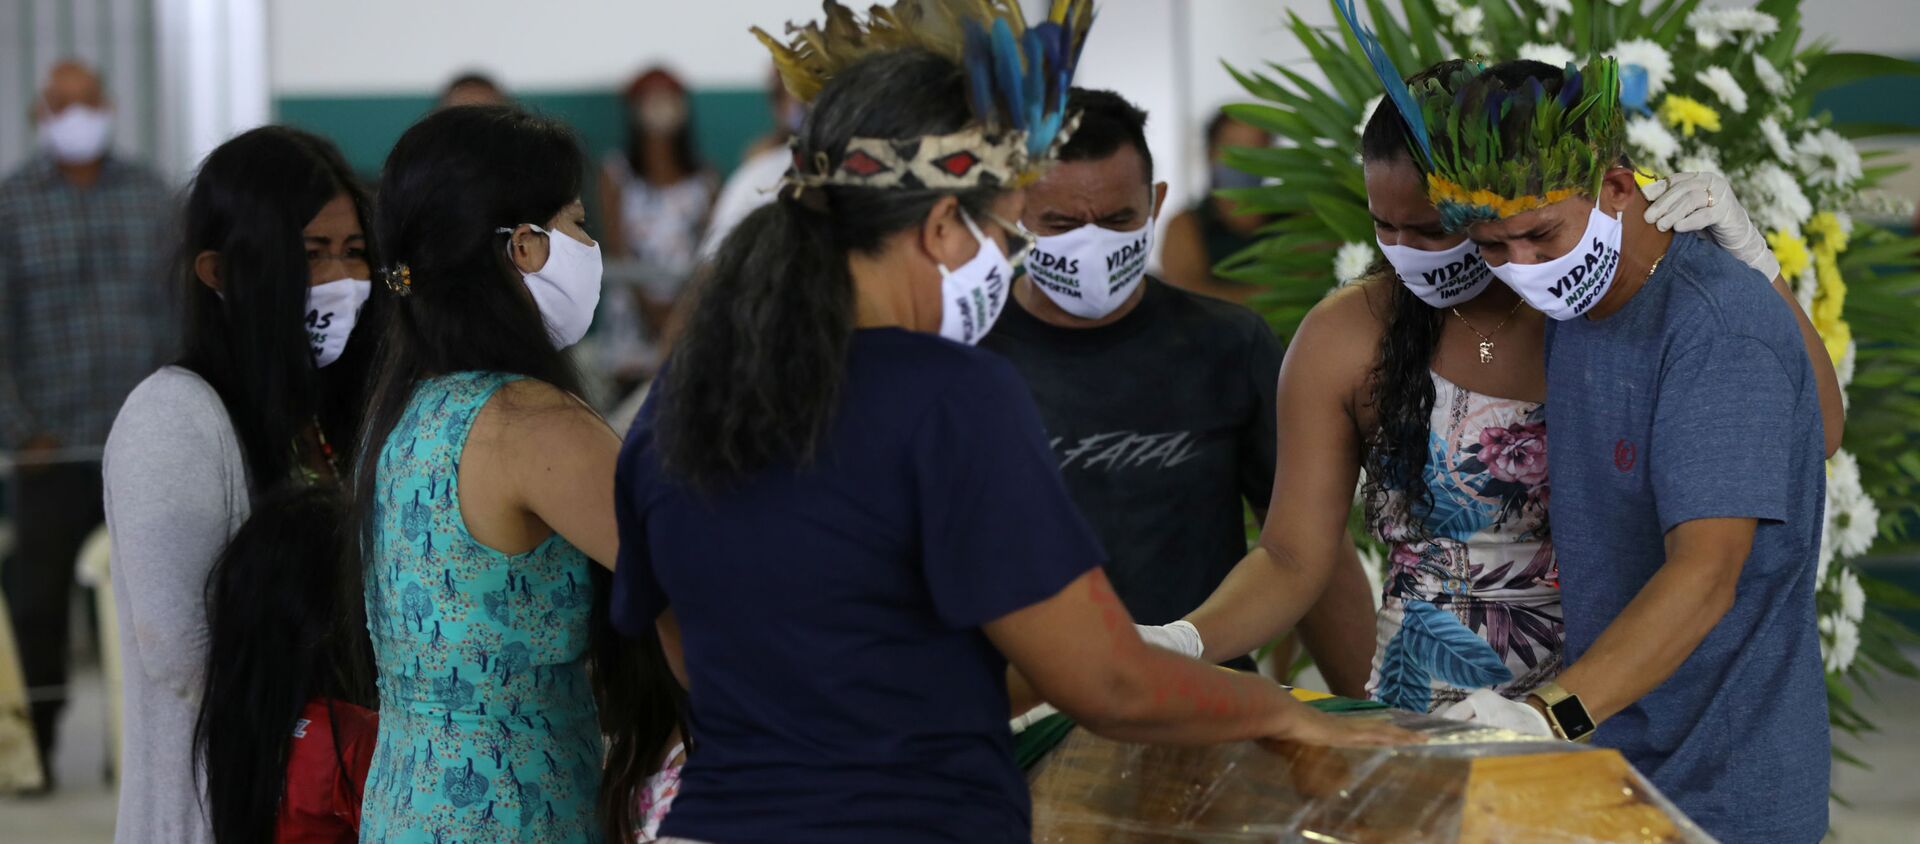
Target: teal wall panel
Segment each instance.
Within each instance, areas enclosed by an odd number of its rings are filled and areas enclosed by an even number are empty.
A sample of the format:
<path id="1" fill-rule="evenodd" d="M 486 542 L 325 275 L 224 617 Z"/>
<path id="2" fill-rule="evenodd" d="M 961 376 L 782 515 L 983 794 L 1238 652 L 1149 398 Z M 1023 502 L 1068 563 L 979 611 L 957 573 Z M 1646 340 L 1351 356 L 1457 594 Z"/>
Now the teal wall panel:
<path id="1" fill-rule="evenodd" d="M 426 114 L 435 100 L 432 94 L 319 96 L 288 96 L 275 99 L 275 112 L 279 121 L 327 136 L 340 145 L 350 164 L 362 173 L 375 173 L 396 140 L 410 125 Z M 709 164 L 724 175 L 738 164 L 744 149 L 773 126 L 763 89 L 706 89 L 691 94 L 697 151 Z M 518 95 L 520 105 L 567 121 L 579 132 L 591 158 L 597 160 L 623 143 L 622 103 L 615 92 L 531 92 Z"/>

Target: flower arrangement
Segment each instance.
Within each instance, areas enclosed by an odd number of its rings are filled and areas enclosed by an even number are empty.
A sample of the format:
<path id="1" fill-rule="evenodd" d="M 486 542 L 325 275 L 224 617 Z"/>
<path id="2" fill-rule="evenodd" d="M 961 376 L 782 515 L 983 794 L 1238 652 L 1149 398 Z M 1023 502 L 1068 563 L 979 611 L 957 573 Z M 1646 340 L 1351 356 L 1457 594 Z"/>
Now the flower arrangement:
<path id="1" fill-rule="evenodd" d="M 1845 449 L 1829 460 L 1827 514 L 1818 566 L 1819 626 L 1834 725 L 1855 735 L 1873 728 L 1851 704 L 1858 683 L 1881 672 L 1920 676 L 1899 646 L 1920 640 L 1888 610 L 1920 608 L 1920 597 L 1861 575 L 1853 561 L 1881 543 L 1905 540 L 1907 527 L 1920 522 L 1920 352 L 1920 242 L 1852 218 L 1911 214 L 1912 209 L 1875 192 L 1874 185 L 1899 167 L 1869 166 L 1875 154 L 1857 151 L 1853 139 L 1912 128 L 1837 124 L 1812 110 L 1814 94 L 1863 77 L 1920 73 L 1920 64 L 1802 44 L 1798 0 L 1764 0 L 1750 7 L 1714 7 L 1697 0 L 1397 0 L 1363 0 L 1372 25 L 1403 73 L 1452 57 L 1523 58 L 1575 66 L 1596 50 L 1619 59 L 1628 151 L 1636 166 L 1656 177 L 1692 170 L 1726 174 L 1782 264 L 1782 272 L 1815 324 L 1849 394 Z M 1282 137 L 1279 148 L 1229 150 L 1229 164 L 1271 181 L 1263 187 L 1223 191 L 1249 212 L 1272 216 L 1263 240 L 1220 264 L 1219 274 L 1266 287 L 1255 301 L 1285 335 L 1331 285 L 1356 279 L 1377 256 L 1357 152 L 1359 130 L 1379 101 L 1377 86 L 1355 40 L 1342 28 L 1313 28 L 1290 12 L 1290 28 L 1328 80 L 1323 85 L 1279 64 L 1257 72 L 1228 68 L 1259 102 L 1229 106 L 1230 114 Z"/>

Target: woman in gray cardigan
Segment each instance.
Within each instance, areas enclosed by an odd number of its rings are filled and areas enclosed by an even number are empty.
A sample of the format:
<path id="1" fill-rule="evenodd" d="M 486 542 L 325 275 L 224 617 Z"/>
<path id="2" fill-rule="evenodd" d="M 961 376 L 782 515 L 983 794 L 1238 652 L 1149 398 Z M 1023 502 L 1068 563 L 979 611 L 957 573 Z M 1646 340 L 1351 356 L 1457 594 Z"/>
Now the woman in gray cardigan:
<path id="1" fill-rule="evenodd" d="M 196 743 L 209 650 L 207 591 L 210 569 L 257 504 L 279 490 L 306 485 L 336 485 L 357 423 L 371 342 L 346 343 L 371 289 L 367 197 L 333 145 L 314 135 L 281 127 L 264 127 L 234 138 L 207 156 L 188 196 L 178 282 L 186 305 L 185 348 L 179 361 L 154 373 L 132 392 L 114 423 L 104 457 L 105 506 L 113 547 L 112 575 L 123 658 L 123 723 L 116 839 L 123 842 L 198 842 L 214 840 L 214 817 L 260 790 L 233 786 L 234 777 L 207 776 L 209 766 Z M 251 751 L 270 754 L 283 771 L 293 723 L 275 712 L 260 712 L 220 726 L 223 734 L 273 736 Z M 277 800 L 280 778 L 266 782 Z"/>

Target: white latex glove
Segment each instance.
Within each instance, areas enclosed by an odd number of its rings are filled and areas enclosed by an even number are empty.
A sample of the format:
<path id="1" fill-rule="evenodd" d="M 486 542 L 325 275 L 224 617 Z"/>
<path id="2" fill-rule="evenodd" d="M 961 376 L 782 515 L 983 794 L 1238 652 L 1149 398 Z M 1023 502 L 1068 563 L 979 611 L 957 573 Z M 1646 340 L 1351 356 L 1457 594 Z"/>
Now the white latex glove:
<path id="1" fill-rule="evenodd" d="M 1780 275 L 1780 266 L 1764 236 L 1752 222 L 1724 176 L 1711 173 L 1688 172 L 1646 185 L 1642 190 L 1650 204 L 1644 220 L 1664 231 L 1692 232 L 1705 229 L 1716 242 L 1743 262 L 1757 270 L 1770 282 Z"/>
<path id="2" fill-rule="evenodd" d="M 1205 650 L 1196 627 L 1183 619 L 1164 626 L 1135 625 L 1140 635 L 1147 644 L 1200 660 Z"/>
<path id="3" fill-rule="evenodd" d="M 1438 713 L 1439 717 L 1471 722 L 1484 726 L 1503 729 L 1524 734 L 1551 737 L 1553 733 L 1545 717 L 1531 706 L 1523 702 L 1510 700 L 1489 689 L 1479 689 L 1469 694 L 1466 698 Z"/>

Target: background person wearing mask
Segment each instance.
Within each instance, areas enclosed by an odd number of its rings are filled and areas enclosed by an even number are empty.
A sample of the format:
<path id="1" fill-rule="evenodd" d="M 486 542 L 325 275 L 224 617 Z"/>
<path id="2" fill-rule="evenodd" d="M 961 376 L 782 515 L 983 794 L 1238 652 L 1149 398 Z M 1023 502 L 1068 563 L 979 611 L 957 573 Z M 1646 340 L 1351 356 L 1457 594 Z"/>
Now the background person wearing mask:
<path id="1" fill-rule="evenodd" d="M 1259 241 L 1258 230 L 1269 221 L 1264 216 L 1238 213 L 1236 202 L 1212 194 L 1216 190 L 1258 187 L 1262 179 L 1227 165 L 1223 158 L 1228 147 L 1268 147 L 1273 140 L 1267 132 L 1231 118 L 1223 110 L 1207 124 L 1206 145 L 1210 167 L 1211 189 L 1207 196 L 1169 222 L 1161 262 L 1168 281 L 1185 289 L 1245 304 L 1259 289 L 1256 285 L 1215 277 L 1214 265 Z"/>
<path id="2" fill-rule="evenodd" d="M 36 740 L 51 789 L 50 753 L 66 695 L 71 594 L 77 553 L 85 539 L 102 522 L 100 451 L 116 412 L 132 387 L 156 367 L 171 342 L 162 274 L 172 210 L 168 187 L 148 169 L 116 158 L 110 151 L 113 115 L 97 75 L 84 64 L 67 60 L 52 67 L 34 111 L 41 153 L 0 183 L 0 452 L 11 452 L 18 466 L 8 506 L 17 532 L 16 554 L 5 568 L 3 582 L 30 697 Z"/>
<path id="3" fill-rule="evenodd" d="M 627 139 L 624 149 L 605 160 L 599 184 L 606 255 L 617 261 L 624 259 L 630 266 L 614 268 L 618 277 L 635 281 L 638 287 L 610 286 L 606 319 L 611 333 L 603 345 L 602 369 L 612 376 L 615 395 L 624 395 L 652 374 L 668 348 L 667 329 L 670 315 L 693 271 L 717 185 L 716 176 L 703 165 L 694 149 L 689 97 L 681 81 L 664 69 L 652 68 L 637 76 L 625 91 Z"/>
<path id="4" fill-rule="evenodd" d="M 1108 551 L 1107 574 L 1132 616 L 1143 625 L 1169 624 L 1201 605 L 1246 552 L 1245 507 L 1264 517 L 1275 477 L 1275 386 L 1281 362 L 1280 345 L 1262 318 L 1243 307 L 1170 286 L 1145 273 L 1155 224 L 1168 185 L 1155 182 L 1143 111 L 1111 91 L 1074 89 L 1067 106 L 1080 114 L 1080 124 L 1060 152 L 1060 162 L 1029 188 L 1022 226 L 1039 237 L 1006 311 L 981 345 L 1010 359 L 1030 386 L 1071 496 Z M 1340 692 L 1358 695 L 1361 676 Z M 1197 636 L 1182 650 L 1200 656 Z M 1251 669 L 1243 653 L 1235 662 Z"/>

